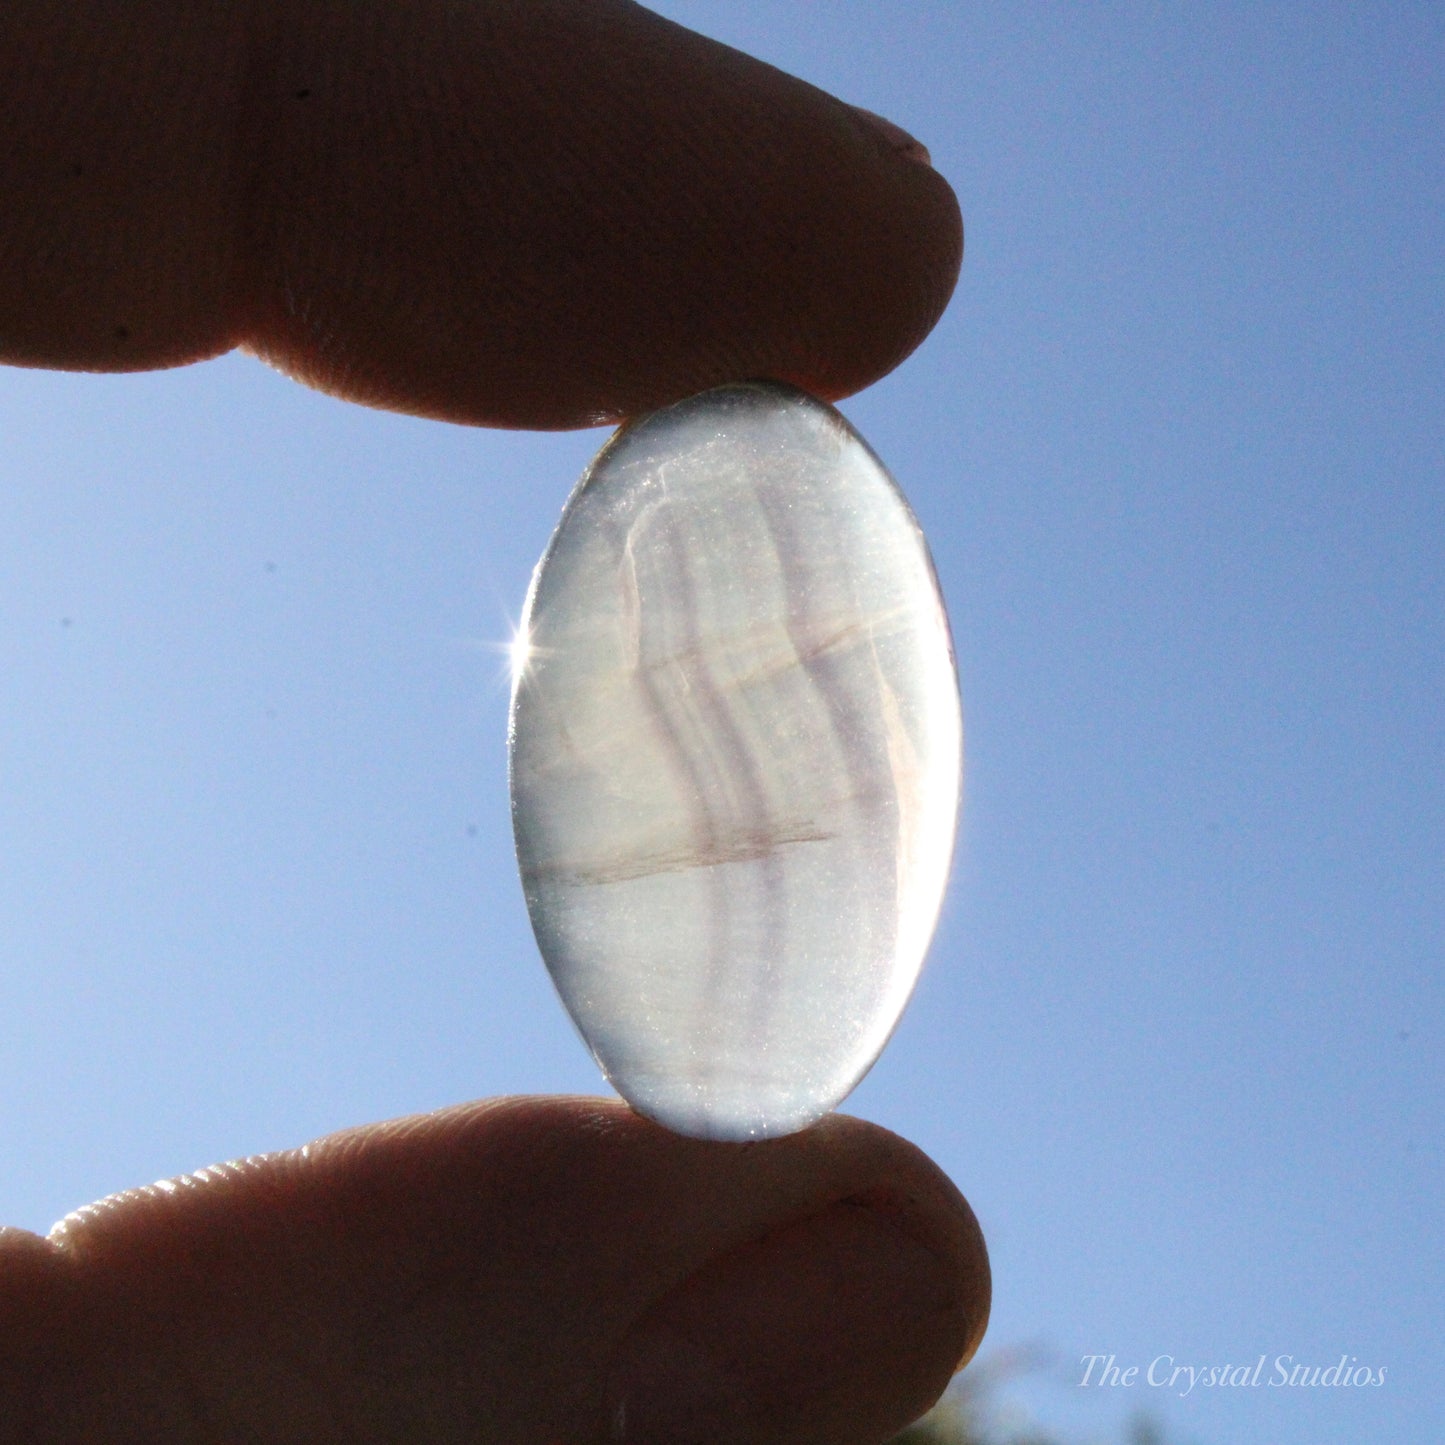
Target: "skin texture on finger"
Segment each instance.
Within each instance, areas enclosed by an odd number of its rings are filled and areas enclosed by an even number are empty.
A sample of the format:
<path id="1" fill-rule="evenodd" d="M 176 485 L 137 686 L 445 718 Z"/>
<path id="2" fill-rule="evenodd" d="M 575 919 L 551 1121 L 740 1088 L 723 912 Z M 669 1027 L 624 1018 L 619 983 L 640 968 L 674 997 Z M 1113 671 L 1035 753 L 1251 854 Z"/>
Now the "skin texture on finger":
<path id="1" fill-rule="evenodd" d="M 837 1115 L 799 1136 L 745 1146 L 680 1139 L 610 1100 L 524 1099 L 469 1106 L 331 1137 L 299 1151 L 231 1165 L 105 1201 L 67 1218 L 46 1242 L 18 1231 L 0 1238 L 0 1392 L 7 1418 L 30 1445 L 238 1440 L 322 1445 L 406 1440 L 421 1445 L 599 1445 L 603 1443 L 876 1445 L 928 1407 L 983 1334 L 989 1303 L 988 1262 L 973 1214 L 945 1177 L 916 1149 L 877 1127 Z"/>
<path id="2" fill-rule="evenodd" d="M 216 0 L 148 0 L 118 6 L 99 0 L 8 0 L 0 10 L 0 361 L 77 369 L 122 370 L 175 365 L 223 352 L 233 346 L 239 217 L 244 204 L 234 136 L 249 91 L 253 6 Z"/>
<path id="3" fill-rule="evenodd" d="M 773 376 L 833 400 L 873 382 L 914 350 L 942 312 L 956 280 L 963 240 L 956 199 L 915 141 L 795 78 L 621 0 L 129 0 L 6 0 L 0 25 L 0 361 L 114 371 L 180 364 L 243 345 L 305 382 L 354 401 L 458 421 L 518 427 L 563 427 L 615 420 L 725 381 Z"/>

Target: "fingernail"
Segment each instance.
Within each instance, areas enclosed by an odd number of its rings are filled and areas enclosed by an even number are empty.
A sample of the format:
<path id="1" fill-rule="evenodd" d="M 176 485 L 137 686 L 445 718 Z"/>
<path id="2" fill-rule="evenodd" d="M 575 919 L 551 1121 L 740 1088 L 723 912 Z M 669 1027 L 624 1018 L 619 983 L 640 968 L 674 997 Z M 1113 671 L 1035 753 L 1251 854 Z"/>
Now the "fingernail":
<path id="1" fill-rule="evenodd" d="M 895 123 L 860 106 L 850 106 L 856 115 L 878 133 L 882 135 L 896 152 L 914 161 L 931 166 L 931 154 L 925 145 Z"/>
<path id="2" fill-rule="evenodd" d="M 869 1206 L 842 1204 L 714 1261 L 652 1310 L 635 1330 L 612 1378 L 603 1437 L 617 1445 L 733 1445 L 866 1436 L 888 1438 L 928 1408 L 948 1382 L 970 1327 L 953 1268 L 940 1257 Z"/>

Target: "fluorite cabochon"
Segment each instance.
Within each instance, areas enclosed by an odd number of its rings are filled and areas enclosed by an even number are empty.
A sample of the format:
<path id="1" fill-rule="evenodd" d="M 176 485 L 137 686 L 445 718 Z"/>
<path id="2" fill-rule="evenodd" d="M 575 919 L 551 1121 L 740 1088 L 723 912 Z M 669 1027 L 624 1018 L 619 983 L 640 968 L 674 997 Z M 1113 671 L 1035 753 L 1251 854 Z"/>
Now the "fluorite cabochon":
<path id="1" fill-rule="evenodd" d="M 625 425 L 603 448 L 572 495 L 529 589 L 514 672 L 510 738 L 512 805 L 520 874 L 538 945 L 566 1007 L 611 1083 L 640 1112 L 683 1134 L 735 1141 L 788 1134 L 827 1114 L 854 1086 L 881 1052 L 911 992 L 934 929 L 950 867 L 960 785 L 961 715 L 948 623 L 924 537 L 904 498 L 874 454 L 836 410 L 792 388 L 765 383 L 720 387 Z"/>

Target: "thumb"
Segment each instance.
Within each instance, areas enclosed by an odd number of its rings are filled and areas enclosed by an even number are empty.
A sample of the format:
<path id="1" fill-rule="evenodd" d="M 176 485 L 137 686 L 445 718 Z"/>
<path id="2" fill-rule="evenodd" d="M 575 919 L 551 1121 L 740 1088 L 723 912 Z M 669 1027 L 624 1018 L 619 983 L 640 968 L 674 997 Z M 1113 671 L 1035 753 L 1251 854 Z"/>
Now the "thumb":
<path id="1" fill-rule="evenodd" d="M 359 1445 L 404 1439 L 434 1445 L 602 1445 L 877 1445 L 928 1407 L 981 1337 L 988 1312 L 988 1263 L 973 1215 L 945 1177 L 912 1146 L 876 1127 L 837 1115 L 794 1137 L 743 1146 L 679 1138 L 611 1101 L 517 1098 L 344 1133 L 298 1151 L 207 1171 L 80 1210 L 43 1241 L 16 1231 L 0 1242 L 0 1414 L 29 1445 L 237 1440 Z"/>

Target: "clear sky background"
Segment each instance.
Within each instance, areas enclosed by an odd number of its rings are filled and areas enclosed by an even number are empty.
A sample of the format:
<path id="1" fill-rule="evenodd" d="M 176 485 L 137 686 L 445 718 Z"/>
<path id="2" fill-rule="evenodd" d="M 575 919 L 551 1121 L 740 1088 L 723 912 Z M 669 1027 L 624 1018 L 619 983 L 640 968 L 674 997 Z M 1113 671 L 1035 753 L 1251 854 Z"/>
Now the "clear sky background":
<path id="1" fill-rule="evenodd" d="M 924 140 L 962 198 L 969 248 L 955 304 L 917 356 L 844 409 L 896 474 L 928 530 L 955 626 L 968 731 L 964 820 L 953 886 L 924 980 L 889 1050 L 846 1107 L 922 1144 L 970 1195 L 992 1245 L 997 1299 L 987 1352 L 1038 1340 L 1056 1363 L 1010 1388 L 1039 1418 L 1094 1440 L 1143 1408 L 1198 1445 L 1434 1442 L 1445 1417 L 1441 1151 L 1445 450 L 1445 10 L 1436 5 L 852 3 L 674 0 L 657 9 L 897 120 Z M 342 406 L 238 357 L 167 374 L 112 379 L 0 371 L 0 1218 L 38 1229 L 93 1196 L 361 1122 L 497 1092 L 596 1092 L 600 1081 L 537 960 L 512 860 L 505 783 L 506 638 L 563 499 L 604 434 L 488 434 Z M 1208 1366 L 1267 1358 L 1385 1369 L 1384 1386 L 1345 1389 L 1078 1387 L 1085 1354 Z"/>

